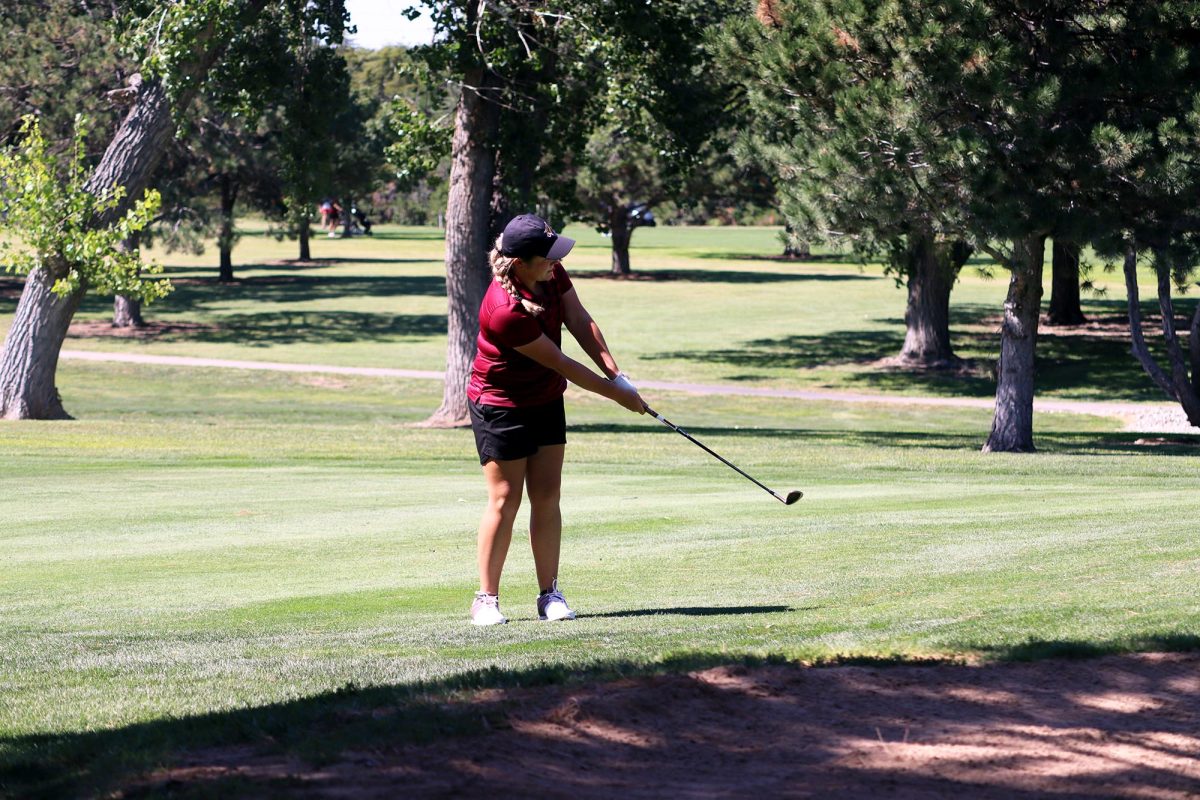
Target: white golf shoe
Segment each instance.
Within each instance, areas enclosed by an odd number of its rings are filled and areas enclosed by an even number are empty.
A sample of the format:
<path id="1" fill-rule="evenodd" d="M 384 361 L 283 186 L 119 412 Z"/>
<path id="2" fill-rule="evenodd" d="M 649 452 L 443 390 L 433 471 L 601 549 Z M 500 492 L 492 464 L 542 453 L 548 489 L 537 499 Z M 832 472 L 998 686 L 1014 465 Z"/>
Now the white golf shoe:
<path id="1" fill-rule="evenodd" d="M 498 595 L 491 595 L 478 591 L 470 609 L 471 623 L 477 626 L 487 626 L 507 623 L 507 619 L 500 613 Z"/>
<path id="2" fill-rule="evenodd" d="M 550 591 L 540 595 L 537 600 L 538 619 L 548 621 L 572 620 L 576 617 L 575 613 L 568 605 L 563 595 L 558 589 L 557 580 L 553 580 Z"/>

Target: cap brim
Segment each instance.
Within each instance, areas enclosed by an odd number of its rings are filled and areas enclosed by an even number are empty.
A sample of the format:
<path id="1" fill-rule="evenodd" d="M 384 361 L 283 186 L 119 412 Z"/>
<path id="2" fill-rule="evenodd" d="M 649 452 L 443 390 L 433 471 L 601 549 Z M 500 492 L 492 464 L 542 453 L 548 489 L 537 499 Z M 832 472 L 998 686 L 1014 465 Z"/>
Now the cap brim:
<path id="1" fill-rule="evenodd" d="M 547 260 L 556 261 L 565 258 L 575 245 L 576 240 L 560 235 L 552 245 L 546 256 Z"/>

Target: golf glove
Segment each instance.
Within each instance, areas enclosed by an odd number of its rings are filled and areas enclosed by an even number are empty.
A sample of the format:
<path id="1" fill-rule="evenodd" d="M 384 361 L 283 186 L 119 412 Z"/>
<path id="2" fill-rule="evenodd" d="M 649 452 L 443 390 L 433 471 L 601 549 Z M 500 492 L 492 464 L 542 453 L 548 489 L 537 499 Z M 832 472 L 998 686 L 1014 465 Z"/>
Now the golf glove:
<path id="1" fill-rule="evenodd" d="M 619 372 L 612 380 L 612 382 L 625 389 L 637 392 L 637 388 L 632 383 L 624 372 Z"/>

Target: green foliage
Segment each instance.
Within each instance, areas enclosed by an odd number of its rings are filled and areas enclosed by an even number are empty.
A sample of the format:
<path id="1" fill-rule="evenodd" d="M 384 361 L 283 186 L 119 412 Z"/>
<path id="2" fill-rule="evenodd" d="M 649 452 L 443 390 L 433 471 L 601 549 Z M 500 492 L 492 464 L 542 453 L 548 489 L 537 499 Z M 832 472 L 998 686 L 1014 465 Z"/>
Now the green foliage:
<path id="1" fill-rule="evenodd" d="M 865 258 L 883 257 L 899 278 L 909 269 L 909 238 L 925 240 L 961 236 L 964 152 L 954 126 L 943 122 L 925 101 L 927 76 L 917 67 L 921 54 L 944 32 L 914 24 L 912 9 L 887 2 L 831 2 L 795 3 L 777 7 L 775 23 L 769 27 L 748 15 L 729 24 L 716 41 L 723 69 L 745 90 L 746 126 L 734 147 L 742 163 L 758 166 L 775 179 L 783 214 L 799 239 L 850 244 Z"/>
<path id="2" fill-rule="evenodd" d="M 247 101 L 252 104 L 255 95 L 271 91 L 276 72 L 263 66 L 271 64 L 278 48 L 260 49 L 259 44 L 276 42 L 270 35 L 273 25 L 283 25 L 295 39 L 337 43 L 342 40 L 348 18 L 343 0 L 271 0 L 259 4 L 239 0 L 134 0 L 121 18 L 126 51 L 140 60 L 141 67 L 148 76 L 162 80 L 171 96 L 177 99 L 199 91 L 207 72 L 197 61 L 197 52 L 207 41 L 228 42 L 228 51 L 219 68 L 238 77 L 227 84 L 236 85 Z M 262 5 L 269 6 L 264 14 Z"/>
<path id="3" fill-rule="evenodd" d="M 635 199 L 682 197 L 685 178 L 696 173 L 702 148 L 720 125 L 727 87 L 714 79 L 703 32 L 740 10 L 741 2 L 688 0 L 659 3 L 614 3 L 603 0 L 572 0 L 550 11 L 529 2 L 425 2 L 418 9 L 433 18 L 437 43 L 413 50 L 432 72 L 460 85 L 468 74 L 485 74 L 490 82 L 484 96 L 501 107 L 500 133 L 496 145 L 503 205 L 513 209 L 537 208 L 555 220 L 575 219 L 605 225 L 612 194 L 627 195 L 625 187 L 600 187 L 594 182 L 608 172 L 619 172 L 637 186 Z M 414 134 L 410 109 L 402 109 L 400 130 L 413 144 L 422 140 Z M 709 187 L 695 180 L 688 187 L 695 196 Z M 399 152 L 410 155 L 413 149 L 407 142 Z"/>
<path id="4" fill-rule="evenodd" d="M 398 98 L 392 102 L 387 122 L 391 143 L 386 146 L 386 156 L 400 191 L 408 191 L 414 188 L 418 183 L 434 174 L 440 164 L 449 156 L 452 130 L 416 109 L 410 100 Z"/>
<path id="5" fill-rule="evenodd" d="M 425 59 L 412 56 L 408 50 L 391 48 L 382 52 L 378 58 L 384 65 L 383 74 L 373 77 L 379 71 L 363 59 L 358 70 L 359 80 L 368 80 L 376 84 L 374 94 L 380 104 L 386 158 L 397 192 L 411 193 L 422 184 L 436 186 L 440 181 L 439 168 L 450 156 L 455 98 L 433 72 Z"/>
<path id="6" fill-rule="evenodd" d="M 84 114 L 100 129 L 108 130 L 123 109 L 110 101 L 107 92 L 120 87 L 130 69 L 129 61 L 121 57 L 115 44 L 110 10 L 96 3 L 81 3 L 76 0 L 46 0 L 36 3 L 3 0 L 0 4 L 0 26 L 11 33 L 5 38 L 4 57 L 0 59 L 0 134 L 5 144 L 15 141 L 19 135 L 22 118 L 30 113 L 38 115 L 42 132 L 56 153 L 70 151 L 76 114 Z"/>
<path id="7" fill-rule="evenodd" d="M 86 190 L 87 170 L 85 159 L 86 121 L 77 119 L 73 152 L 65 174 L 61 174 L 35 117 L 27 117 L 21 129 L 22 141 L 0 153 L 0 204 L 4 212 L 3 226 L 13 234 L 0 245 L 6 271 L 22 275 L 39 268 L 48 270 L 55 281 L 52 289 L 62 297 L 86 288 L 105 294 L 120 294 L 149 302 L 166 295 L 172 288 L 167 280 L 146 280 L 141 273 L 158 274 L 162 267 L 143 263 L 136 249 L 123 246 L 150 223 L 160 207 L 160 194 L 152 190 L 132 204 L 131 210 L 105 227 L 95 227 L 94 220 L 118 206 L 124 198 L 124 187 L 114 187 L 98 195 Z"/>

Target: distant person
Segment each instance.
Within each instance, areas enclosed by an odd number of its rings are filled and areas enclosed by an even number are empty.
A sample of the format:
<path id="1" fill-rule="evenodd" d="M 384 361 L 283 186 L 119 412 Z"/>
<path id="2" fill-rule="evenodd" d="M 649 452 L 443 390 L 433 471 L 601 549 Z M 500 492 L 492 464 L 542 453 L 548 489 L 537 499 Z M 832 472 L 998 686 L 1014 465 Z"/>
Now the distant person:
<path id="1" fill-rule="evenodd" d="M 334 204 L 331 198 L 324 198 L 319 205 L 319 212 L 321 219 L 321 227 L 328 232 L 334 230 L 336 223 L 333 222 L 334 216 Z"/>
<path id="2" fill-rule="evenodd" d="M 489 496 L 478 530 L 477 552 L 480 586 L 470 610 L 472 624 L 483 626 L 508 622 L 499 609 L 499 584 L 523 490 L 527 490 L 531 506 L 530 537 L 539 589 L 536 608 L 540 620 L 568 620 L 576 617 L 557 585 L 562 525 L 559 498 L 566 439 L 563 396 L 568 380 L 576 386 L 609 398 L 635 413 L 645 413 L 645 406 L 635 388 L 620 371 L 597 325 L 583 306 L 560 260 L 570 252 L 575 241 L 555 233 L 543 219 L 528 213 L 510 221 L 489 255 L 493 278 L 480 307 L 477 350 L 467 391 L 472 426 Z M 606 378 L 561 352 L 561 329 L 564 324 Z"/>
<path id="3" fill-rule="evenodd" d="M 330 210 L 328 230 L 328 237 L 335 238 L 339 235 L 337 230 L 341 222 L 342 207 L 335 200 L 330 200 Z"/>
<path id="4" fill-rule="evenodd" d="M 369 236 L 372 235 L 372 223 L 365 213 L 357 206 L 352 209 L 352 214 L 361 227 L 364 234 Z"/>

